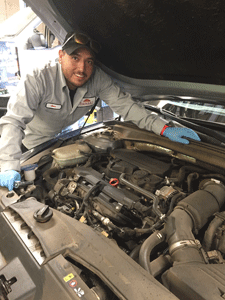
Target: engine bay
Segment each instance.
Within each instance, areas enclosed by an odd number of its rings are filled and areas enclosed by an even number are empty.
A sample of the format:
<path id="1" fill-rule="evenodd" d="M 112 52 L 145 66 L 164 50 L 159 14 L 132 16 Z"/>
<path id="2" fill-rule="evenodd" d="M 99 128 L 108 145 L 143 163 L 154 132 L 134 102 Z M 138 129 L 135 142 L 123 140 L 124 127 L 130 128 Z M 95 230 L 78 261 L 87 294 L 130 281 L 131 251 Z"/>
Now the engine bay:
<path id="1" fill-rule="evenodd" d="M 180 299 L 220 299 L 225 293 L 224 263 L 225 259 L 225 214 L 224 210 L 225 196 L 225 175 L 217 172 L 217 168 L 196 162 L 194 157 L 172 152 L 167 148 L 149 143 L 120 138 L 115 130 L 109 127 L 71 139 L 52 151 L 50 155 L 43 155 L 37 162 L 34 181 L 14 190 L 20 202 L 32 198 L 43 204 L 47 207 L 57 211 L 88 226 L 108 239 L 113 241 L 120 249 L 156 279 L 160 283 Z M 36 217 L 39 222 L 47 222 L 51 218 L 46 209 Z M 107 298 L 104 293 L 97 292 L 99 299 L 117 299 L 111 295 Z"/>

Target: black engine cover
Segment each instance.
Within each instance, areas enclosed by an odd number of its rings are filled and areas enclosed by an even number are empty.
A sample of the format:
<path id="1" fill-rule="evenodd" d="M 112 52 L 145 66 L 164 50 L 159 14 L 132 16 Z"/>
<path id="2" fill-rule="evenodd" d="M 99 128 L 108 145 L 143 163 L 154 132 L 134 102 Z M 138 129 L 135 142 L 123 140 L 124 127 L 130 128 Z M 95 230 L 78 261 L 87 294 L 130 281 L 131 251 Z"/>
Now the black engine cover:
<path id="1" fill-rule="evenodd" d="M 142 170 L 147 170 L 150 174 L 154 174 L 159 176 L 164 177 L 170 169 L 172 164 L 164 162 L 148 156 L 142 153 L 127 149 L 116 149 L 112 151 L 111 150 L 111 155 L 115 158 L 120 159 L 137 167 Z"/>

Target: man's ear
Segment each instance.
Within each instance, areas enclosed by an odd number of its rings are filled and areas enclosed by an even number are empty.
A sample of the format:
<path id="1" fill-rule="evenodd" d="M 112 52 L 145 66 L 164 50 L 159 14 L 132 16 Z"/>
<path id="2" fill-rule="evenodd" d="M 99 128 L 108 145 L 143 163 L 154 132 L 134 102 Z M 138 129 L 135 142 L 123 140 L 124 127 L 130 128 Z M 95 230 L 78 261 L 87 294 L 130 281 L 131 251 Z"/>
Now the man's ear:
<path id="1" fill-rule="evenodd" d="M 65 54 L 63 50 L 60 49 L 59 52 L 59 63 L 61 63 L 61 60 L 64 55 Z"/>

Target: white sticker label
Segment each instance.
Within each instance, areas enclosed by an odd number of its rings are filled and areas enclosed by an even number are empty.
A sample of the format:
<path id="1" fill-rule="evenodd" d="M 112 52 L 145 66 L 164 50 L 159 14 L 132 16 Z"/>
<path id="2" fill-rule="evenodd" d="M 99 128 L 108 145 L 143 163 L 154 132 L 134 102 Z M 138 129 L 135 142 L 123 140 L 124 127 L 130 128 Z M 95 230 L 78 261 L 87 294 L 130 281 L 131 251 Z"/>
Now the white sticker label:
<path id="1" fill-rule="evenodd" d="M 95 97 L 91 97 L 93 98 L 83 98 L 81 102 L 79 103 L 78 107 L 85 107 L 94 105 L 95 101 Z"/>
<path id="2" fill-rule="evenodd" d="M 78 296 L 79 297 L 81 298 L 85 293 L 84 292 L 81 288 L 75 288 L 74 290 L 75 292 Z"/>
<path id="3" fill-rule="evenodd" d="M 48 103 L 47 102 L 46 107 L 51 109 L 60 110 L 62 106 L 62 105 L 52 103 Z"/>

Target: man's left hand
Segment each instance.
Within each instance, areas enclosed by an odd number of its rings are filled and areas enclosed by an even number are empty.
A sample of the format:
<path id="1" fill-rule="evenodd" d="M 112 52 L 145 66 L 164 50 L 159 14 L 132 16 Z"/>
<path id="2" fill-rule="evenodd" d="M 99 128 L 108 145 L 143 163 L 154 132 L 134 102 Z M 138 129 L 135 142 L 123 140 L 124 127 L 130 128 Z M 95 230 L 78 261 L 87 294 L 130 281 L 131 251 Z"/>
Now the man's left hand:
<path id="1" fill-rule="evenodd" d="M 173 141 L 185 144 L 189 144 L 189 141 L 184 137 L 190 138 L 197 141 L 201 141 L 201 140 L 196 132 L 189 128 L 175 127 L 168 127 L 163 131 L 162 135 L 168 138 L 172 141 Z"/>

